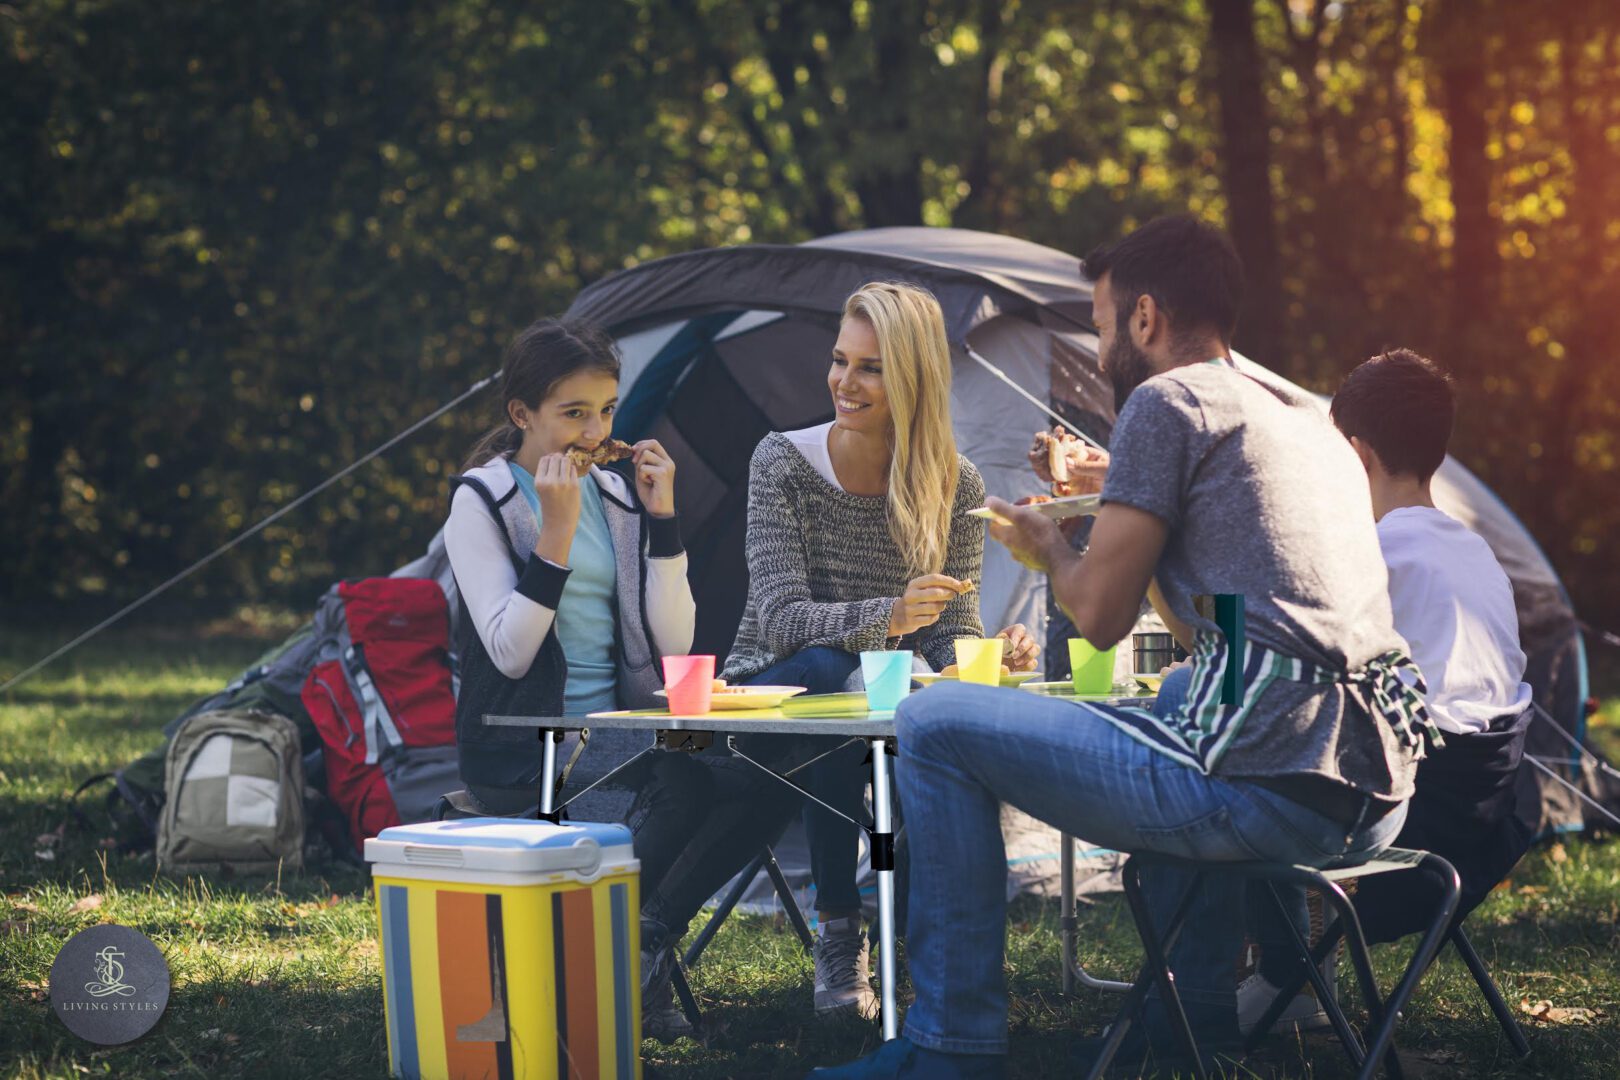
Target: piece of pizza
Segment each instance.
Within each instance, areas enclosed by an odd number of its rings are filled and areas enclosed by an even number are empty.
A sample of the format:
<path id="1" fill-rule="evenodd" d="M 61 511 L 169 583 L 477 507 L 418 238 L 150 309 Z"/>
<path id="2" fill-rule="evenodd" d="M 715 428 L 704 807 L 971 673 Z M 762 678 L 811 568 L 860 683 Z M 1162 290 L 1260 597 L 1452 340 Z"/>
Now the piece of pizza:
<path id="1" fill-rule="evenodd" d="M 587 467 L 593 465 L 605 465 L 631 457 L 634 452 L 630 445 L 620 440 L 610 438 L 605 440 L 592 450 L 588 451 L 577 448 L 570 448 L 567 452 L 570 461 L 577 467 Z"/>

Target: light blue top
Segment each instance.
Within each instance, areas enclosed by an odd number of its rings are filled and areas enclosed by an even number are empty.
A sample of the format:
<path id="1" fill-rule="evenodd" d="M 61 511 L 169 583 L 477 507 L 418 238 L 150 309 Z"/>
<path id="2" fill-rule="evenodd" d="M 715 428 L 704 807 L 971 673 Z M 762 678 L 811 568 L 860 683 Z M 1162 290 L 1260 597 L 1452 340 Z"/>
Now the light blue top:
<path id="1" fill-rule="evenodd" d="M 616 561 L 597 483 L 588 476 L 580 478 L 581 512 L 568 557 L 570 572 L 555 617 L 555 629 L 567 663 L 568 676 L 564 692 L 564 715 L 574 717 L 616 709 L 616 669 L 613 658 L 616 631 L 615 608 Z M 509 464 L 518 488 L 535 512 L 537 523 L 542 519 L 533 475 L 514 461 Z"/>

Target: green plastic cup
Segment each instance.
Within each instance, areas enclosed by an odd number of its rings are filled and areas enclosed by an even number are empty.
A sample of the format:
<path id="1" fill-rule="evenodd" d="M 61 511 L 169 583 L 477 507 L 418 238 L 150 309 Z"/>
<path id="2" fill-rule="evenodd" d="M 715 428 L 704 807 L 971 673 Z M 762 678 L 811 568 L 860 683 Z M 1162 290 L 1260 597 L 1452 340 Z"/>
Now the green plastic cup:
<path id="1" fill-rule="evenodd" d="M 1084 638 L 1073 638 L 1068 641 L 1072 680 L 1075 692 L 1082 695 L 1106 695 L 1112 691 L 1115 665 L 1115 646 L 1100 651 Z"/>

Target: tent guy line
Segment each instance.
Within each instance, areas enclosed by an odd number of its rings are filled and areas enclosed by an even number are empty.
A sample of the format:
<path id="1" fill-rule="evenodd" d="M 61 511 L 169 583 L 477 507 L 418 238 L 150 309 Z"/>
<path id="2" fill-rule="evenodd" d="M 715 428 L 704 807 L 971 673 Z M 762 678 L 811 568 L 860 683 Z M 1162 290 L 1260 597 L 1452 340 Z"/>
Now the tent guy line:
<path id="1" fill-rule="evenodd" d="M 153 589 L 0 685 L 0 693 L 5 692 L 114 624 L 292 511 L 357 469 L 379 456 L 498 380 L 503 372 L 497 371 L 472 385 L 461 394 L 390 438 L 347 466 L 276 510 L 258 522 Z"/>
<path id="2" fill-rule="evenodd" d="M 1620 779 L 1620 771 L 1596 755 L 1575 737 L 1561 727 L 1553 716 L 1538 703 L 1532 702 L 1531 706 L 1537 717 L 1544 720 L 1556 733 L 1576 750 L 1579 756 L 1571 760 L 1570 764 L 1577 764 L 1583 759 L 1589 761 L 1594 767 L 1615 777 Z"/>
<path id="3" fill-rule="evenodd" d="M 1538 757 L 1525 753 L 1524 758 L 1557 783 L 1570 791 L 1582 802 L 1603 815 L 1616 825 L 1620 825 L 1620 817 L 1589 796 L 1575 785 L 1559 775 Z"/>

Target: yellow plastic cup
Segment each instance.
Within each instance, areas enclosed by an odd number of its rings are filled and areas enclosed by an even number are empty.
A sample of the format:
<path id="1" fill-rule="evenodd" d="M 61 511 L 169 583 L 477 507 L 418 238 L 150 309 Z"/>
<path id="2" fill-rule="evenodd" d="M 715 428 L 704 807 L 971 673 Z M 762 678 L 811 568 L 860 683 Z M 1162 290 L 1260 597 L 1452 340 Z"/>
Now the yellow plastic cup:
<path id="1" fill-rule="evenodd" d="M 1084 695 L 1106 695 L 1112 691 L 1115 662 L 1115 646 L 1100 651 L 1084 638 L 1073 638 L 1068 641 L 1072 680 L 1075 692 Z"/>
<path id="2" fill-rule="evenodd" d="M 1002 638 L 958 638 L 955 642 L 958 671 L 958 677 L 961 682 L 995 686 L 1000 684 L 1000 671 L 1006 640 Z"/>

